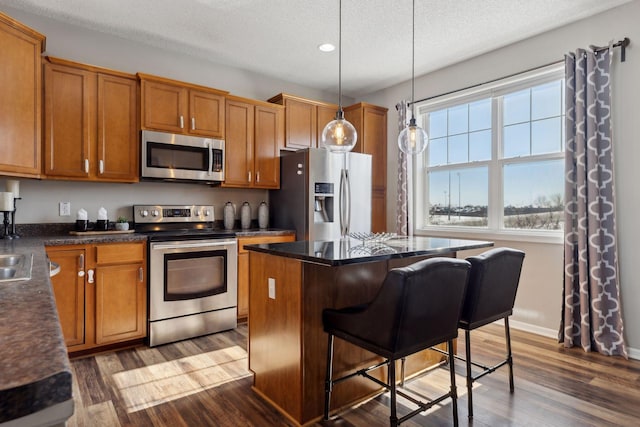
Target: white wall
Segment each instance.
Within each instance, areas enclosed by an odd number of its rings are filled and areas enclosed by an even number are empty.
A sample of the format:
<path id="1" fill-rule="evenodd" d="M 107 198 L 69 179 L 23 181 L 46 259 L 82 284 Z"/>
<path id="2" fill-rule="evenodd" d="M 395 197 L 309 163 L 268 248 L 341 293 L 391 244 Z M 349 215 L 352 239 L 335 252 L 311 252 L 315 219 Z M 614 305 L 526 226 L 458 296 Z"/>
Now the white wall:
<path id="1" fill-rule="evenodd" d="M 640 237 L 640 227 L 636 216 L 640 210 L 640 194 L 636 186 L 640 179 L 640 137 L 640 50 L 634 47 L 640 43 L 640 27 L 637 22 L 640 15 L 640 0 L 636 0 L 620 7 L 564 27 L 420 77 L 415 82 L 417 99 L 433 96 L 523 71 L 532 68 L 562 60 L 565 53 L 592 45 L 605 45 L 611 40 L 618 41 L 626 36 L 631 40 L 625 63 L 620 63 L 618 49 L 612 67 L 613 91 L 613 129 L 615 152 L 619 262 L 626 338 L 633 357 L 640 359 L 640 264 L 635 258 L 636 244 Z M 497 241 L 496 245 L 514 246 L 527 251 L 526 260 L 513 318 L 516 324 L 554 336 L 559 326 L 562 285 L 562 246 L 546 244 L 519 244 Z M 394 229 L 395 211 L 397 156 L 395 104 L 401 99 L 410 99 L 410 83 L 406 83 L 368 95 L 364 101 L 389 108 L 388 175 L 388 229 Z"/>

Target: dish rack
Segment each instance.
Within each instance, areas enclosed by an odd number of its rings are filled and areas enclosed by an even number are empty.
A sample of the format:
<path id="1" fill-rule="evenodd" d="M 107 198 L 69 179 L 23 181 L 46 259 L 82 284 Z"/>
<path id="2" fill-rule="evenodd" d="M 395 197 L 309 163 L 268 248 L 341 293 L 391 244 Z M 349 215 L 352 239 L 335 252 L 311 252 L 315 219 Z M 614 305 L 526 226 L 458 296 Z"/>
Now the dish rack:
<path id="1" fill-rule="evenodd" d="M 362 242 L 362 244 L 367 244 L 376 242 L 377 243 L 386 241 L 391 239 L 397 237 L 396 233 L 388 233 L 384 232 L 380 233 L 362 232 L 352 232 L 347 235 L 353 239 L 358 240 Z"/>

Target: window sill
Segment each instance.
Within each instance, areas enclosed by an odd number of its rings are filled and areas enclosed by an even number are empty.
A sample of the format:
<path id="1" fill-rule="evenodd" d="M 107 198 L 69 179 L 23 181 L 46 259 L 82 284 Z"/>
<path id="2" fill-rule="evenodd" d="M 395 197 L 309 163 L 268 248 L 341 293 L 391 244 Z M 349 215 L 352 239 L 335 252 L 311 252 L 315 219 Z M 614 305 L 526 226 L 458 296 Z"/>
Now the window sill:
<path id="1" fill-rule="evenodd" d="M 415 230 L 414 234 L 417 235 L 439 237 L 450 237 L 464 239 L 464 238 L 486 240 L 512 241 L 563 245 L 564 237 L 563 232 L 537 232 L 533 230 L 504 231 L 488 230 L 478 230 L 466 228 L 462 229 L 458 227 L 438 227 L 437 229 L 433 228 L 428 228 Z"/>

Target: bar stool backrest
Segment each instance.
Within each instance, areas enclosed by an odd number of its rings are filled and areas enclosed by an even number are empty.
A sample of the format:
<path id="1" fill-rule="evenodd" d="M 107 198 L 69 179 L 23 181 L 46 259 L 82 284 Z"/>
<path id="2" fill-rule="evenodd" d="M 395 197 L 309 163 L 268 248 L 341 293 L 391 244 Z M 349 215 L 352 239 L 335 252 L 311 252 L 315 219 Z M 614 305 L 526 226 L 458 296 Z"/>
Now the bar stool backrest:
<path id="1" fill-rule="evenodd" d="M 512 314 L 525 253 L 521 251 L 509 248 L 494 248 L 479 255 L 466 258 L 471 264 L 471 273 L 463 310 L 461 318 L 461 327 L 468 329 L 474 329 Z"/>

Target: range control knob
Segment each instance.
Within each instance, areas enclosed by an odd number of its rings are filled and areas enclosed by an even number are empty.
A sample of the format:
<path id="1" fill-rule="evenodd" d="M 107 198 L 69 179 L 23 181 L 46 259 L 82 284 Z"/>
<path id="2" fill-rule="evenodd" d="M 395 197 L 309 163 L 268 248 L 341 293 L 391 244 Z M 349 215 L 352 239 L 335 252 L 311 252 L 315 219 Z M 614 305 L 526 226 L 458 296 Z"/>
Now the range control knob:
<path id="1" fill-rule="evenodd" d="M 151 215 L 154 217 L 158 217 L 159 215 L 159 211 L 157 209 L 153 209 L 155 210 L 152 210 Z"/>
<path id="2" fill-rule="evenodd" d="M 149 213 L 146 209 L 144 209 L 140 211 L 140 216 L 145 217 L 146 217 L 150 214 Z"/>
<path id="3" fill-rule="evenodd" d="M 204 212 L 204 216 L 206 217 L 210 216 L 211 213 L 209 209 L 205 209 Z"/>

